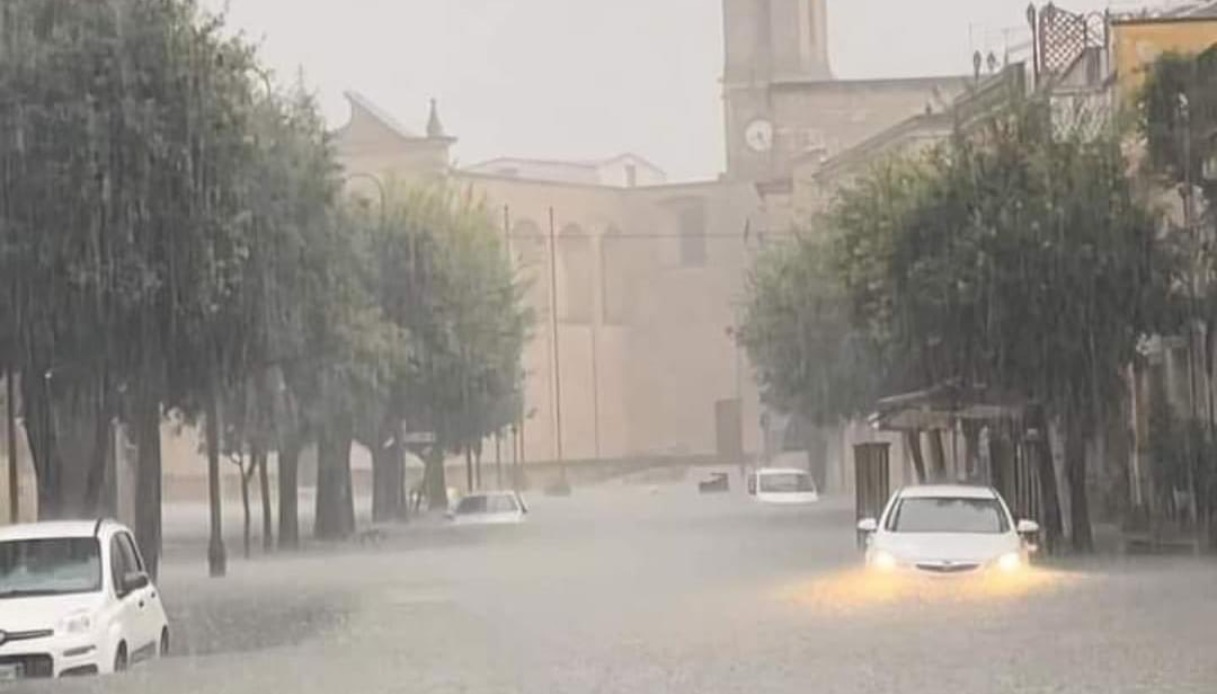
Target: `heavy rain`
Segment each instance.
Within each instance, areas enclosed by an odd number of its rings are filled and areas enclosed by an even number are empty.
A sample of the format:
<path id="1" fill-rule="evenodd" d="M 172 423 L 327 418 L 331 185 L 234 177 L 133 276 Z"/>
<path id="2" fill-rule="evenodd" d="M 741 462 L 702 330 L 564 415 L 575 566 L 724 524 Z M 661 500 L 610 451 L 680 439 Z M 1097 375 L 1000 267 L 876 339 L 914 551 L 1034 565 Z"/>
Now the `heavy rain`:
<path id="1" fill-rule="evenodd" d="M 1210 0 L 926 0 L 555 0 L 326 3 L 298 0 L 0 0 L 0 689 L 75 692 L 1164 692 L 1217 692 L 1217 164 L 1217 3 Z"/>

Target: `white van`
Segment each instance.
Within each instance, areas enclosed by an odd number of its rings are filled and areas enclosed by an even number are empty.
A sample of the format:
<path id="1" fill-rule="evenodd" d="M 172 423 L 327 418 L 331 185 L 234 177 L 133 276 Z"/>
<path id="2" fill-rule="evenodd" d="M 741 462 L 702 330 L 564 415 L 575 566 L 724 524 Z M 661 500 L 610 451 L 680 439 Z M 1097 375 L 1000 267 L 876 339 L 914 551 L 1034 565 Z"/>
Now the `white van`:
<path id="1" fill-rule="evenodd" d="M 775 504 L 805 504 L 819 501 L 818 491 L 813 478 L 807 471 L 793 468 L 761 468 L 750 473 L 748 477 L 748 493 L 761 502 Z"/>

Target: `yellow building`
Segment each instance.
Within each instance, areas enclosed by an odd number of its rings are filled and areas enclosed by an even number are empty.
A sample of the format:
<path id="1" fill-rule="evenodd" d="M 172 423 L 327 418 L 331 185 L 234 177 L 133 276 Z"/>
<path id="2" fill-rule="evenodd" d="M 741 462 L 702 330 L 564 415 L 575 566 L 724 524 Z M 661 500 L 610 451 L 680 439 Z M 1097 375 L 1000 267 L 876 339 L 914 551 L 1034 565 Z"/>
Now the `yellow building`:
<path id="1" fill-rule="evenodd" d="M 1186 16 L 1136 17 L 1116 19 L 1112 23 L 1112 48 L 1115 67 L 1119 81 L 1121 93 L 1127 98 L 1133 97 L 1144 82 L 1145 69 L 1163 54 L 1170 53 L 1196 54 L 1217 45 L 1217 5 L 1212 5 L 1212 13 L 1190 14 Z"/>

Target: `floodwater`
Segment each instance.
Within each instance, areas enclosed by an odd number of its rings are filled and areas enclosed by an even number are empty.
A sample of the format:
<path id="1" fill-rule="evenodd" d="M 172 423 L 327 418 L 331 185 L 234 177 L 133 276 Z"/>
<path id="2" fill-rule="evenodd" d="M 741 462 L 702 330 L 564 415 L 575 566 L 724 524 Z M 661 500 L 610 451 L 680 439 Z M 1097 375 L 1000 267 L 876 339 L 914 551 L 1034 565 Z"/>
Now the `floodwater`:
<path id="1" fill-rule="evenodd" d="M 1211 692 L 1217 690 L 1217 564 L 1207 560 L 1110 560 L 1036 570 L 1021 579 L 994 584 L 945 581 L 900 585 L 861 574 L 848 503 L 831 499 L 804 509 L 763 507 L 740 493 L 699 496 L 694 478 L 651 484 L 617 484 L 578 490 L 569 498 L 530 497 L 531 515 L 522 527 L 448 528 L 437 521 L 393 529 L 377 540 L 248 561 L 232 558 L 229 579 L 209 581 L 202 558 L 172 553 L 162 579 L 178 655 L 122 676 L 53 685 L 57 691 L 176 692 L 631 692 L 951 692 L 961 694 L 992 692 Z"/>

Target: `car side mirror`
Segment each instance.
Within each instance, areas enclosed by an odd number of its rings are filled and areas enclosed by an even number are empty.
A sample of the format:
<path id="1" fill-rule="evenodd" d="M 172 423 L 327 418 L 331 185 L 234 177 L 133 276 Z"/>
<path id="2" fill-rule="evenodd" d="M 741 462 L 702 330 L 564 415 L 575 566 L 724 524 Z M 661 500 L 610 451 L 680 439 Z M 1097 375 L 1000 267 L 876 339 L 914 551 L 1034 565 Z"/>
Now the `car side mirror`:
<path id="1" fill-rule="evenodd" d="M 865 518 L 857 522 L 857 528 L 860 532 L 869 533 L 875 533 L 878 529 L 878 524 L 876 519 L 872 518 Z"/>
<path id="2" fill-rule="evenodd" d="M 149 576 L 143 572 L 137 571 L 124 574 L 121 580 L 121 591 L 125 595 L 144 588 L 150 584 Z"/>
<path id="3" fill-rule="evenodd" d="M 1018 535 L 1029 535 L 1038 533 L 1040 531 L 1040 527 L 1037 522 L 1030 520 L 1019 520 L 1016 527 Z"/>

